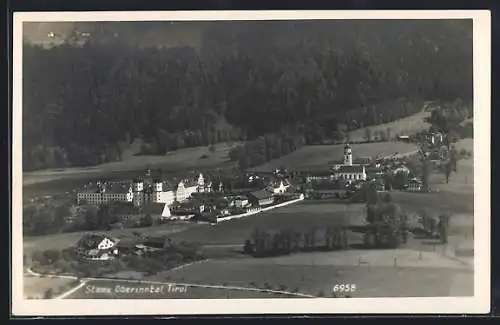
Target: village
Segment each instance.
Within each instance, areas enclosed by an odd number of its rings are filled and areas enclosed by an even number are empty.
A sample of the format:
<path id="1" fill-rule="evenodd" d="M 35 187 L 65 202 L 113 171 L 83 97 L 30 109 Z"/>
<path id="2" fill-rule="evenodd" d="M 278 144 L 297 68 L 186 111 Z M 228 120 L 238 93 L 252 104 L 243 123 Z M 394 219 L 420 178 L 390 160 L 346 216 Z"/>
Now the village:
<path id="1" fill-rule="evenodd" d="M 186 223 L 199 224 L 207 223 L 215 227 L 220 223 L 239 218 L 252 218 L 253 215 L 302 201 L 326 201 L 340 204 L 367 203 L 367 188 L 373 189 L 380 195 L 394 191 L 401 191 L 417 193 L 430 192 L 427 176 L 410 164 L 413 158 L 429 161 L 436 168 L 448 158 L 444 136 L 439 133 L 428 132 L 419 136 L 420 151 L 404 155 L 394 154 L 390 156 L 362 157 L 356 156 L 349 143 L 344 144 L 343 159 L 333 161 L 323 168 L 289 170 L 282 168 L 270 173 L 247 173 L 237 176 L 224 177 L 192 172 L 188 176 L 168 179 L 162 178 L 161 171 L 152 171 L 149 167 L 145 172 L 132 180 L 101 180 L 91 182 L 76 191 L 75 202 L 64 222 L 71 228 L 77 224 L 81 227 L 94 230 L 84 234 L 71 250 L 74 258 L 85 262 L 113 260 L 119 256 L 132 254 L 138 256 L 164 250 L 165 246 L 172 241 L 167 237 L 136 236 L 116 236 L 121 230 L 160 226 L 166 226 Z M 247 253 L 255 247 L 256 243 L 249 244 L 248 239 L 244 249 Z M 79 214 L 84 216 L 83 226 L 76 218 Z M 397 141 L 408 141 L 408 137 L 398 137 Z M 437 229 L 437 220 L 431 229 Z M 115 235 L 109 235 L 112 230 Z"/>

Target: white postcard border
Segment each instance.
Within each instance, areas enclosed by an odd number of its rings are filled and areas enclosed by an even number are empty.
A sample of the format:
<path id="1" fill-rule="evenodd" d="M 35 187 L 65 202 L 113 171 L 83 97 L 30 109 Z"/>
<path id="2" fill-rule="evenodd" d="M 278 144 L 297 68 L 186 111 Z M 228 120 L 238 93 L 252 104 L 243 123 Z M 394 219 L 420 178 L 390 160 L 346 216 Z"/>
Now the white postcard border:
<path id="1" fill-rule="evenodd" d="M 457 314 L 472 313 L 487 313 L 490 309 L 490 140 L 490 119 L 491 97 L 490 93 L 491 49 L 491 23 L 490 12 L 486 10 L 434 11 L 351 11 L 238 11 L 110 12 L 14 12 L 13 31 L 13 130 L 12 163 L 12 313 L 17 316 L 96 315 L 165 315 L 236 314 L 327 314 L 346 313 L 350 314 L 371 313 L 453 313 Z M 31 22 L 93 21 L 131 21 L 268 20 L 357 19 L 453 19 L 473 19 L 474 37 L 474 192 L 475 254 L 474 297 L 424 298 L 361 298 L 339 299 L 326 298 L 308 299 L 185 299 L 151 300 L 28 300 L 23 298 L 22 183 L 22 63 L 22 22 Z"/>

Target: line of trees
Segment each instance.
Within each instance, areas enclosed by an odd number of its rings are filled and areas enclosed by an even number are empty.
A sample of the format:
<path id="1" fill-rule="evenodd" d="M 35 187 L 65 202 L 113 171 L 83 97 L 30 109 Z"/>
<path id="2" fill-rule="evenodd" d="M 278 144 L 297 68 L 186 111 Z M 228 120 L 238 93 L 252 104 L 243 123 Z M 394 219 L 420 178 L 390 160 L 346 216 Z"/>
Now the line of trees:
<path id="1" fill-rule="evenodd" d="M 334 250 L 345 249 L 349 248 L 347 228 L 342 226 L 328 226 L 323 232 L 323 236 L 320 236 L 318 227 L 312 227 L 305 231 L 297 231 L 293 229 L 287 229 L 277 232 L 273 232 L 258 228 L 255 228 L 251 235 L 251 239 L 245 240 L 244 252 L 255 257 L 262 257 L 291 254 L 292 253 L 301 251 Z"/>
<path id="2" fill-rule="evenodd" d="M 143 210 L 130 208 L 128 203 L 116 202 L 108 205 L 96 206 L 88 204 L 83 204 L 78 206 L 65 202 L 57 202 L 53 204 L 49 203 L 43 204 L 28 204 L 23 207 L 23 233 L 26 235 L 44 235 L 65 232 L 102 230 L 111 230 L 114 226 L 129 227 L 148 227 L 153 225 L 154 221 L 146 206 Z M 137 220 L 122 221 L 119 216 L 124 214 L 131 215 L 137 215 Z M 124 213 L 124 204 L 129 213 Z"/>
<path id="3" fill-rule="evenodd" d="M 264 135 L 240 145 L 230 150 L 229 155 L 230 160 L 236 161 L 241 169 L 257 166 L 276 158 L 286 155 L 300 148 L 305 144 L 305 140 L 303 136 L 299 134 L 287 133 L 275 133 Z"/>
<path id="4" fill-rule="evenodd" d="M 94 164 L 121 159 L 121 152 L 133 139 L 141 138 L 151 146 L 144 151 L 159 154 L 185 146 L 206 145 L 230 139 L 253 140 L 264 135 L 282 132 L 283 127 L 294 126 L 294 136 L 302 135 L 307 143 L 321 143 L 326 138 L 341 138 L 343 132 L 349 129 L 382 123 L 414 113 L 419 105 L 411 105 L 417 98 L 449 100 L 472 98 L 472 27 L 469 21 L 391 21 L 224 22 L 211 24 L 207 27 L 200 51 L 187 47 L 161 48 L 139 48 L 128 43 L 121 37 L 108 37 L 96 30 L 84 45 L 67 43 L 48 49 L 25 43 L 23 49 L 23 161 L 25 170 Z M 391 101 L 396 104 L 376 106 Z"/>
<path id="5" fill-rule="evenodd" d="M 82 274 L 85 276 L 96 276 L 108 273 L 115 273 L 121 270 L 134 270 L 152 275 L 157 273 L 177 266 L 183 263 L 187 263 L 204 259 L 204 257 L 201 251 L 202 247 L 198 242 L 179 242 L 169 241 L 163 249 L 147 252 L 140 256 L 132 254 L 121 254 L 117 260 L 110 261 L 82 263 L 79 259 L 74 247 L 70 247 L 60 250 L 52 249 L 36 251 L 30 256 L 30 266 L 42 272 Z"/>

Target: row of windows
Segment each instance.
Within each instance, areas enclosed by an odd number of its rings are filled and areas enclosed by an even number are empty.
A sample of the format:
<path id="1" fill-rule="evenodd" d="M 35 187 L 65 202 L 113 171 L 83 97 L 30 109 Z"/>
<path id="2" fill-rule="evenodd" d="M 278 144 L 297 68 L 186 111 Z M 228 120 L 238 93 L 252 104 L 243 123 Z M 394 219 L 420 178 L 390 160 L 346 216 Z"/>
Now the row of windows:
<path id="1" fill-rule="evenodd" d="M 359 174 L 340 174 L 339 177 L 341 179 L 359 179 L 357 180 L 363 179 L 363 176 L 365 175 Z"/>
<path id="2" fill-rule="evenodd" d="M 80 193 L 79 192 L 78 197 L 89 198 L 93 198 L 91 197 L 97 198 L 101 198 L 99 197 L 106 198 L 116 198 L 127 197 L 128 194 L 111 194 L 105 193 L 107 194 L 93 193 Z"/>
<path id="3" fill-rule="evenodd" d="M 83 196 L 88 197 L 93 196 L 110 195 L 114 197 L 119 196 L 127 195 L 131 192 L 129 190 L 128 192 L 112 194 L 108 193 L 95 193 L 91 192 L 87 193 L 78 193 L 79 196 Z M 186 191 L 193 191 L 193 192 L 198 190 L 198 186 L 192 186 L 194 187 L 189 187 L 187 188 L 183 187 L 179 187 L 176 191 L 176 193 L 182 193 Z M 170 190 L 168 191 L 158 191 L 160 192 L 167 193 L 171 192 L 172 193 L 174 192 Z"/>

